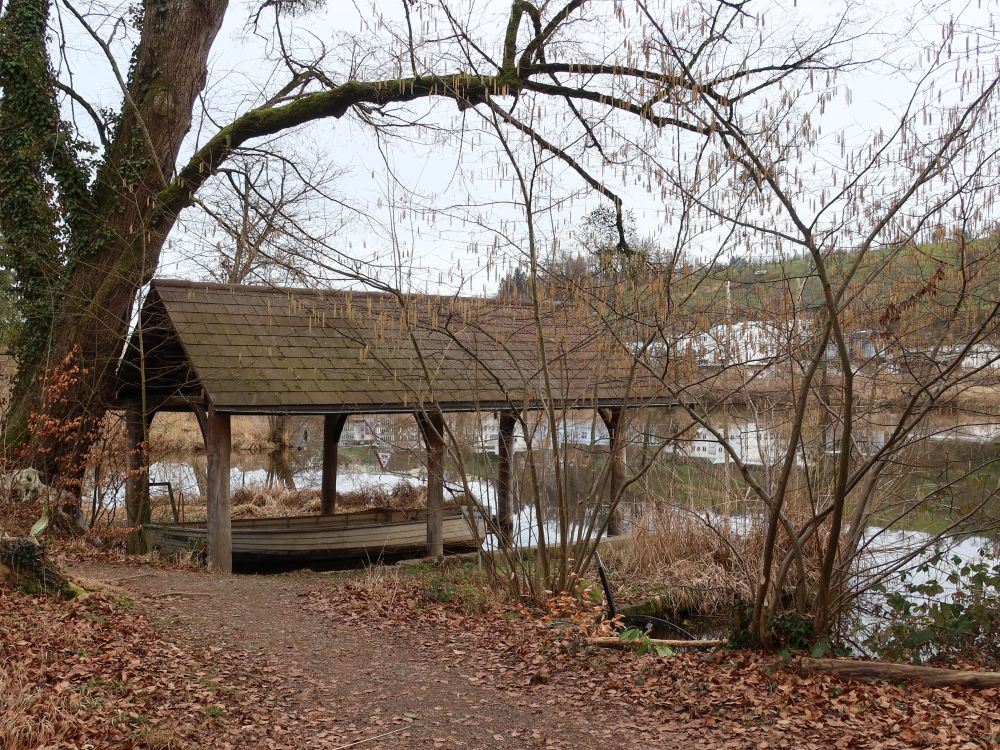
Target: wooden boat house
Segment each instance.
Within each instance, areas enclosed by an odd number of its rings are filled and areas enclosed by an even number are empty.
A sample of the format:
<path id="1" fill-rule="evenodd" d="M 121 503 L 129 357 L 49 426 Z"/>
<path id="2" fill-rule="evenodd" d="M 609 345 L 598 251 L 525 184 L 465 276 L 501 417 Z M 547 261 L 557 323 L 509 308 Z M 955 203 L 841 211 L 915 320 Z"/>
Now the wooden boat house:
<path id="1" fill-rule="evenodd" d="M 198 416 L 208 457 L 207 540 L 209 568 L 228 573 L 232 565 L 232 524 L 230 514 L 230 416 L 250 414 L 307 414 L 324 416 L 322 492 L 322 514 L 335 511 L 338 443 L 348 414 L 413 413 L 427 449 L 428 485 L 426 540 L 428 556 L 442 554 L 442 504 L 448 411 L 496 411 L 499 415 L 498 522 L 502 540 L 512 527 L 511 448 L 517 412 L 550 403 L 559 409 L 598 408 L 612 435 L 612 450 L 624 443 L 617 426 L 626 407 L 674 403 L 656 380 L 637 369 L 622 340 L 584 305 L 558 301 L 537 305 L 515 300 L 224 285 L 170 280 L 152 281 L 119 373 L 119 405 L 126 410 L 131 468 L 125 500 L 132 525 L 141 525 L 148 502 L 148 469 L 140 446 L 157 411 L 191 410 Z"/>

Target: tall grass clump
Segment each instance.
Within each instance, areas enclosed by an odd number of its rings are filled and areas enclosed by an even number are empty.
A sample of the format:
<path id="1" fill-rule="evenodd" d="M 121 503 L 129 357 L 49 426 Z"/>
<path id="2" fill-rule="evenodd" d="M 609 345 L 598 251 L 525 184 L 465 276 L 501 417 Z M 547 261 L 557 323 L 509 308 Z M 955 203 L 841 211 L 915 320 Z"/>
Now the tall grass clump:
<path id="1" fill-rule="evenodd" d="M 731 515 L 719 515 L 666 504 L 656 504 L 632 520 L 632 531 L 619 546 L 608 551 L 606 560 L 612 571 L 612 577 L 623 599 L 658 597 L 662 611 L 708 616 L 725 613 L 736 600 L 745 600 L 752 595 L 754 538 L 763 530 L 755 522 Z"/>
<path id="2" fill-rule="evenodd" d="M 0 746 L 7 750 L 31 750 L 42 747 L 63 747 L 78 730 L 74 717 L 80 709 L 73 693 L 67 692 L 57 697 L 51 690 L 37 684 L 22 666 L 11 660 L 0 663 Z"/>

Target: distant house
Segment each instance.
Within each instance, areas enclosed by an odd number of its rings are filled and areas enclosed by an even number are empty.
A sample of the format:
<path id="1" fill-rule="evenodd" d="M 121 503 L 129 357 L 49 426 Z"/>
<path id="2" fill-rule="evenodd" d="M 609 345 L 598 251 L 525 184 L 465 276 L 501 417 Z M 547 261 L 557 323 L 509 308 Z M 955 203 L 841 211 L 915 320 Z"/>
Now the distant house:
<path id="1" fill-rule="evenodd" d="M 1000 349 L 993 344 L 983 342 L 972 345 L 965 352 L 966 346 L 960 344 L 931 347 L 911 348 L 903 348 L 893 357 L 893 368 L 898 372 L 940 371 L 957 364 L 958 369 L 967 370 L 993 370 L 1000 369 Z"/>
<path id="2" fill-rule="evenodd" d="M 845 336 L 852 371 L 856 372 L 889 361 L 891 357 L 890 347 L 884 338 L 877 332 L 869 330 L 849 331 Z M 826 356 L 829 365 L 840 368 L 840 355 L 835 341 L 831 341 L 827 344 Z"/>
<path id="3" fill-rule="evenodd" d="M 971 370 L 978 369 L 996 369 L 1000 368 L 1000 348 L 988 343 L 980 343 L 971 347 L 967 353 L 963 356 L 959 366 L 963 369 Z"/>
<path id="4" fill-rule="evenodd" d="M 773 323 L 758 321 L 740 321 L 728 324 L 716 324 L 704 333 L 686 336 L 679 339 L 675 346 L 679 354 L 692 353 L 700 366 L 739 366 L 762 367 L 772 363 L 775 359 L 788 351 L 793 338 L 799 338 L 790 331 L 786 330 Z"/>
<path id="5" fill-rule="evenodd" d="M 608 446 L 610 441 L 608 433 L 601 419 L 588 415 L 580 414 L 561 417 L 556 421 L 557 439 L 559 445 L 563 445 L 583 447 L 590 446 Z M 542 419 L 535 433 L 534 440 L 536 445 L 549 446 L 551 442 L 548 420 Z"/>
<path id="6" fill-rule="evenodd" d="M 499 419 L 496 413 L 483 414 L 476 412 L 472 438 L 473 446 L 477 452 L 497 454 L 499 442 Z M 521 453 L 527 451 L 527 446 L 521 425 L 517 423 L 514 430 L 513 453 Z"/>
<path id="7" fill-rule="evenodd" d="M 584 447 L 608 447 L 610 440 L 607 430 L 602 420 L 592 413 L 582 412 L 557 416 L 556 425 L 557 443 L 561 446 Z M 477 422 L 477 428 L 472 438 L 473 444 L 479 452 L 496 454 L 498 450 L 499 430 L 499 423 L 495 414 L 483 415 Z M 546 450 L 551 448 L 551 431 L 547 415 L 542 411 L 529 412 L 529 430 L 532 448 L 536 450 Z M 527 451 L 527 441 L 519 423 L 515 428 L 514 438 L 514 453 Z M 639 436 L 634 431 L 629 440 L 637 440 Z"/>
<path id="8" fill-rule="evenodd" d="M 417 426 L 412 416 L 407 414 L 371 414 L 369 415 L 353 415 L 347 419 L 341 438 L 342 444 L 356 446 L 395 447 L 412 448 L 421 445 L 421 440 Z"/>
<path id="9" fill-rule="evenodd" d="M 734 423 L 722 428 L 723 436 L 734 450 L 737 456 L 744 464 L 760 466 L 773 464 L 779 453 L 779 448 L 774 431 L 752 422 Z M 730 463 L 732 457 L 719 440 L 707 429 L 699 427 L 690 439 L 676 441 L 667 445 L 665 450 L 680 457 L 705 461 L 714 465 Z"/>

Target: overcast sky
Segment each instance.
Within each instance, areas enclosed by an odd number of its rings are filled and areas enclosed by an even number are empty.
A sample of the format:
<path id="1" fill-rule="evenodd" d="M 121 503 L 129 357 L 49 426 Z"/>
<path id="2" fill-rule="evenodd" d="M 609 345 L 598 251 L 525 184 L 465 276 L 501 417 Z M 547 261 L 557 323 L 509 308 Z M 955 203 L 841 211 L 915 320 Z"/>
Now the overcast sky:
<path id="1" fill-rule="evenodd" d="M 479 118 L 443 100 L 417 103 L 405 111 L 427 127 L 402 131 L 398 137 L 380 138 L 353 117 L 314 123 L 290 135 L 283 149 L 301 159 L 329 163 L 342 172 L 333 187 L 347 209 L 327 201 L 317 202 L 313 229 L 338 228 L 329 241 L 339 251 L 366 263 L 387 282 L 390 267 L 403 266 L 405 273 L 398 283 L 422 291 L 462 289 L 472 293 L 494 288 L 498 271 L 517 261 L 524 238 L 522 214 L 509 165 Z M 815 116 L 824 133 L 811 159 L 834 164 L 846 142 L 848 150 L 882 128 L 890 128 L 910 95 L 921 66 L 921 50 L 941 36 L 941 24 L 950 17 L 987 30 L 995 70 L 997 3 L 979 0 L 918 5 L 903 0 L 868 9 L 861 5 L 848 9 L 858 39 L 841 51 L 874 62 L 818 86 L 836 88 L 838 95 Z M 394 41 L 404 20 L 400 1 L 365 4 L 330 3 L 311 13 L 282 22 L 286 41 L 305 58 L 323 47 L 329 52 L 324 67 L 340 82 L 352 64 L 371 74 L 392 73 Z M 205 99 L 214 121 L 223 123 L 254 104 L 260 91 L 272 91 L 283 79 L 284 69 L 276 63 L 269 16 L 263 16 L 260 34 L 248 29 L 249 5 L 234 1 L 214 47 Z M 565 168 L 555 167 L 537 205 L 539 226 L 547 246 L 570 250 L 582 217 L 602 201 Z M 759 33 L 769 46 L 807 37 L 812 29 L 820 29 L 845 12 L 843 3 L 815 0 L 750 3 L 764 21 Z M 633 210 L 640 233 L 668 245 L 673 241 L 672 202 L 649 190 L 643 170 L 602 168 L 596 160 L 592 164 Z M 59 17 L 71 42 L 67 55 L 77 87 L 91 100 L 115 110 L 122 98 L 108 63 L 63 10 Z M 580 26 L 579 33 L 589 47 L 611 56 L 644 34 L 636 5 L 600 0 L 595 4 L 606 20 Z M 497 51 L 510 4 L 502 1 L 462 0 L 453 10 L 488 51 Z M 192 208 L 172 236 L 159 275 L 197 277 L 205 274 L 190 258 L 192 248 L 205 238 L 205 226 Z M 106 37 L 113 32 L 121 70 L 127 70 L 129 37 L 112 23 L 124 6 L 110 8 L 106 18 L 91 17 Z M 413 12 L 419 37 L 422 19 L 438 19 L 424 30 L 429 36 L 441 31 L 441 16 L 419 2 Z M 192 129 L 182 159 L 215 131 L 213 124 L 203 120 Z M 693 144 L 670 134 L 662 139 L 668 160 Z M 685 3 L 660 3 L 652 10 L 667 22 Z M 713 233 L 692 244 L 693 253 L 712 254 Z M 943 88 L 944 104 L 957 95 L 953 86 Z M 635 141 L 643 142 L 643 130 L 633 123 Z M 546 126 L 560 132 L 557 118 Z"/>

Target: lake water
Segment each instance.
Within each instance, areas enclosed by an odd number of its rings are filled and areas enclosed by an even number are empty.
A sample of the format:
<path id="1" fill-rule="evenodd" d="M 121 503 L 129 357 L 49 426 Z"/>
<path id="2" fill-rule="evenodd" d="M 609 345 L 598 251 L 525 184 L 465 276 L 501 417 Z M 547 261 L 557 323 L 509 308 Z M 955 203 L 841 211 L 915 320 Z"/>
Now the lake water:
<path id="1" fill-rule="evenodd" d="M 949 524 L 957 512 L 981 500 L 995 498 L 1000 482 L 1000 472 L 992 462 L 997 458 L 1000 422 L 972 422 L 947 415 L 933 419 L 900 455 L 891 489 L 902 499 L 920 494 L 932 497 L 925 510 L 908 518 L 903 527 L 883 528 L 874 524 L 866 529 L 867 551 L 855 574 L 859 583 L 880 575 L 903 554 L 926 545 L 931 535 Z M 699 492 L 708 498 L 721 486 L 729 493 L 742 491 L 730 458 L 708 430 L 690 429 L 660 453 L 647 477 L 635 486 L 636 496 L 699 505 Z M 321 479 L 321 457 L 315 447 L 272 454 L 234 454 L 230 480 L 233 491 L 243 487 L 319 488 Z M 372 448 L 342 447 L 337 489 L 345 493 L 369 486 L 391 487 L 399 483 L 425 484 L 420 449 L 396 450 L 390 458 Z M 737 448 L 738 455 L 764 478 L 780 456 L 785 431 L 779 419 L 766 422 L 737 413 L 719 429 Z M 176 495 L 191 499 L 203 494 L 206 460 L 203 454 L 167 457 L 151 465 L 151 482 L 169 482 Z M 591 436 L 591 445 L 578 447 L 564 462 L 569 491 L 586 494 L 605 459 L 607 449 Z M 495 513 L 495 456 L 479 455 L 466 459 L 467 489 L 489 515 Z M 673 416 L 660 414 L 659 418 L 634 425 L 628 451 L 634 462 L 640 463 L 651 442 L 677 431 Z M 515 540 L 520 547 L 538 544 L 539 525 L 535 504 L 523 480 L 516 507 Z M 977 535 L 961 535 L 943 541 L 939 550 L 967 561 L 994 542 Z M 861 457 L 883 446 L 887 427 L 871 424 L 858 431 L 857 450 Z M 466 487 L 453 464 L 446 475 L 446 497 L 464 494 Z M 560 532 L 557 514 L 551 511 L 541 524 L 548 542 L 558 541 Z M 933 577 L 946 586 L 944 597 L 950 597 L 945 570 L 914 574 L 916 583 Z M 739 523 L 754 505 L 749 503 L 744 510 L 726 513 L 731 522 Z M 929 551 L 913 557 L 907 567 L 917 568 L 935 553 Z M 552 498 L 552 475 L 542 477 L 543 490 Z M 715 514 L 712 500 L 706 499 L 700 513 Z M 984 466 L 983 470 L 963 477 L 973 466 Z M 681 499 L 674 494 L 682 486 L 689 493 Z M 492 536 L 485 541 L 488 548 L 497 546 Z M 892 588 L 897 579 L 893 575 L 886 583 Z M 579 534 L 579 526 L 571 526 L 570 534 Z"/>

